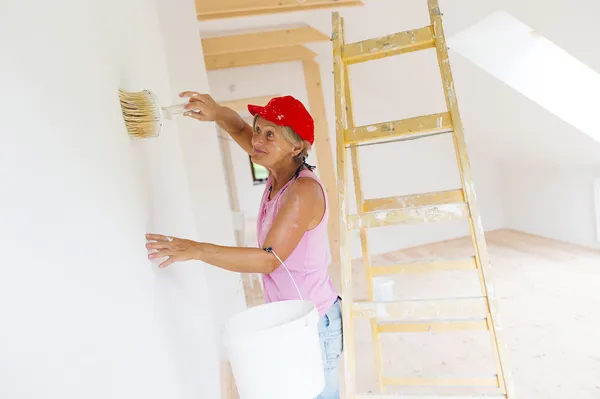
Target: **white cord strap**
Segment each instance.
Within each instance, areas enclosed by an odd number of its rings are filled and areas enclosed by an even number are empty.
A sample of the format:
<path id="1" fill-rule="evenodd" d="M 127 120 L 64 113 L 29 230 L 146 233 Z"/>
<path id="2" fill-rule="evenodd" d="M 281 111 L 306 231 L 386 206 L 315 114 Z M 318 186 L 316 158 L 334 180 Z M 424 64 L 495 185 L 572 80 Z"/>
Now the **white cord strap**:
<path id="1" fill-rule="evenodd" d="M 286 271 L 290 277 L 299 296 L 301 300 L 304 300 L 300 291 L 295 281 L 286 265 L 274 251 L 271 246 L 266 248 L 262 248 L 267 252 L 269 252 L 274 254 L 275 256 L 284 267 Z"/>

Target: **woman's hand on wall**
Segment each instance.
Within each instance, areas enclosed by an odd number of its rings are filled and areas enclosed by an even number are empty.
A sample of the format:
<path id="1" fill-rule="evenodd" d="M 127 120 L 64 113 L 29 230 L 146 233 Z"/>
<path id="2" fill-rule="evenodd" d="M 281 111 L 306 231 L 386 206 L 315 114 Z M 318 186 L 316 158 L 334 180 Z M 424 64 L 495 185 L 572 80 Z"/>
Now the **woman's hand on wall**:
<path id="1" fill-rule="evenodd" d="M 156 234 L 147 234 L 146 237 L 149 242 L 145 245 L 148 250 L 156 250 L 153 252 L 149 253 L 148 258 L 151 259 L 162 258 L 167 257 L 167 259 L 159 265 L 160 269 L 166 267 L 175 262 L 186 261 L 194 259 L 196 252 L 200 250 L 201 244 L 195 241 Z"/>
<path id="2" fill-rule="evenodd" d="M 193 260 L 198 260 L 221 268 L 225 270 L 241 273 L 269 273 L 273 271 L 279 263 L 277 259 L 270 253 L 258 248 L 244 247 L 236 247 L 222 246 L 203 242 L 199 242 L 156 234 L 147 234 L 146 237 L 149 242 L 145 245 L 148 250 L 155 250 L 155 252 L 150 252 L 147 258 L 152 259 L 168 257 L 158 267 L 163 268 L 175 262 Z"/>

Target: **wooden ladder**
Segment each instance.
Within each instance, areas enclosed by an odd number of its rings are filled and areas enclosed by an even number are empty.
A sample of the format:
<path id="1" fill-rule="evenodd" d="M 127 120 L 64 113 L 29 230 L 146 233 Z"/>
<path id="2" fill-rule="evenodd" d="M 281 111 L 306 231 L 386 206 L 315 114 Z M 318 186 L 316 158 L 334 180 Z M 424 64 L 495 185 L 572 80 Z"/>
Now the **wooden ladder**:
<path id="1" fill-rule="evenodd" d="M 489 262 L 485 239 L 472 181 L 471 171 L 443 29 L 438 0 L 427 0 L 431 25 L 378 38 L 345 44 L 343 20 L 336 11 L 332 16 L 337 152 L 337 164 L 339 199 L 341 270 L 343 305 L 345 397 L 349 399 L 360 398 L 453 398 L 515 398 L 510 390 L 505 371 L 506 362 L 503 348 L 498 339 L 498 312 L 489 279 Z M 364 126 L 355 126 L 354 122 L 348 72 L 349 65 L 430 48 L 436 49 L 447 108 L 447 112 Z M 377 199 L 365 199 L 362 192 L 358 146 L 367 142 L 421 138 L 440 133 L 452 133 L 462 187 L 455 190 Z M 461 330 L 489 330 L 496 366 L 496 374 L 483 378 L 470 378 L 445 376 L 393 378 L 383 376 L 382 351 L 380 333 L 452 332 Z M 368 229 L 395 224 L 452 220 L 468 218 L 475 256 L 459 259 L 442 259 L 373 267 L 369 254 Z M 477 270 L 482 292 L 478 297 L 399 301 L 375 301 L 373 277 L 403 273 L 427 273 L 466 269 Z M 375 347 L 375 358 L 380 394 L 361 394 L 356 392 L 355 373 L 355 318 L 369 318 Z M 368 301 L 355 301 L 353 297 L 351 261 L 349 247 L 350 230 L 360 230 L 363 263 L 367 280 Z M 431 393 L 433 387 L 493 387 L 494 394 L 447 395 Z M 350 150 L 357 207 L 357 214 L 351 216 L 347 199 L 348 180 L 347 148 Z M 427 387 L 427 393 L 418 395 L 384 393 L 388 386 Z M 386 318 L 394 321 L 382 322 Z"/>

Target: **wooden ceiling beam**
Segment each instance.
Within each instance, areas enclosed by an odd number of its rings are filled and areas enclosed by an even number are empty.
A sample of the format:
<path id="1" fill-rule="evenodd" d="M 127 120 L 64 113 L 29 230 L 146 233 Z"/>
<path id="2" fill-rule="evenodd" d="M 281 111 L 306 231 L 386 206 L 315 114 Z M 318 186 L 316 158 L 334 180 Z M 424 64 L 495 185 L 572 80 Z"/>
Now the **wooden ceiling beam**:
<path id="1" fill-rule="evenodd" d="M 249 112 L 247 108 L 248 104 L 252 104 L 264 106 L 273 98 L 279 96 L 279 94 L 275 95 L 276 94 L 268 96 L 262 96 L 246 98 L 229 101 L 219 102 L 220 106 L 225 106 L 230 108 L 239 114 L 244 114 Z"/>
<path id="2" fill-rule="evenodd" d="M 248 51 L 300 45 L 313 42 L 318 42 L 329 41 L 330 37 L 312 27 L 311 26 L 297 28 L 267 31 L 207 38 L 202 39 L 203 52 L 205 56 L 232 53 L 243 51 Z"/>
<path id="3" fill-rule="evenodd" d="M 210 71 L 219 69 L 241 67 L 257 65 L 312 59 L 318 54 L 302 46 L 291 46 L 264 50 L 242 51 L 234 53 L 205 56 L 206 69 Z"/>
<path id="4" fill-rule="evenodd" d="M 218 19 L 249 16 L 288 12 L 312 10 L 328 8 L 335 8 L 345 6 L 360 6 L 365 5 L 359 0 L 304 0 L 301 2 L 297 0 L 196 0 L 197 19 L 200 21 Z"/>

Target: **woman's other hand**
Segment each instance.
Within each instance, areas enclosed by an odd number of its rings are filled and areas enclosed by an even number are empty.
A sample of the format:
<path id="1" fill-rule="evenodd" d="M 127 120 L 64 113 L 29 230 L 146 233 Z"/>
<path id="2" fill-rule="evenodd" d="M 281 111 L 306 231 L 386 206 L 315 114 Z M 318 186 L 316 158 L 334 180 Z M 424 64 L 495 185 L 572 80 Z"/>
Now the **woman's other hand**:
<path id="1" fill-rule="evenodd" d="M 201 243 L 190 240 L 172 237 L 156 234 L 147 234 L 146 237 L 148 241 L 153 241 L 146 244 L 146 248 L 149 250 L 157 250 L 154 252 L 149 253 L 148 258 L 151 259 L 162 258 L 167 257 L 167 259 L 159 265 L 160 269 L 166 267 L 173 263 L 181 261 L 186 261 L 194 259 L 196 252 L 200 250 Z"/>
<path id="2" fill-rule="evenodd" d="M 180 97 L 185 97 L 189 98 L 189 102 L 185 105 L 186 112 L 183 114 L 195 119 L 203 121 L 216 121 L 218 118 L 218 113 L 220 106 L 209 94 L 203 94 L 191 91 L 185 91 L 180 93 Z"/>

